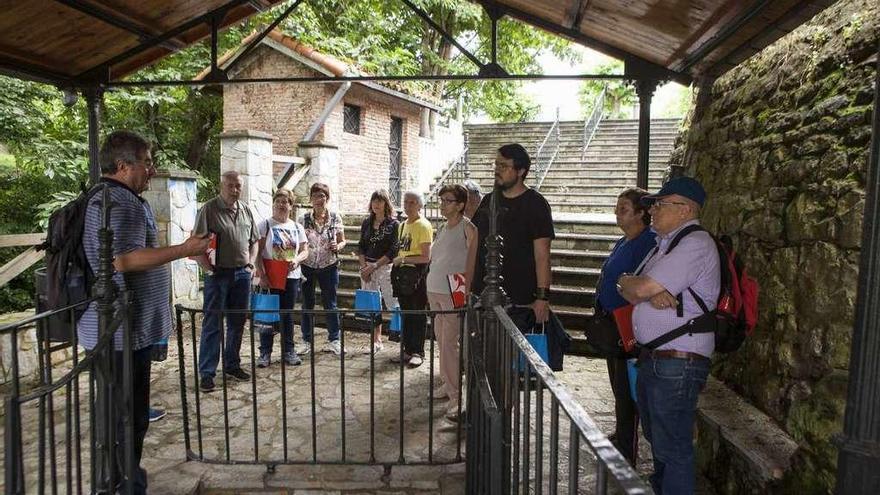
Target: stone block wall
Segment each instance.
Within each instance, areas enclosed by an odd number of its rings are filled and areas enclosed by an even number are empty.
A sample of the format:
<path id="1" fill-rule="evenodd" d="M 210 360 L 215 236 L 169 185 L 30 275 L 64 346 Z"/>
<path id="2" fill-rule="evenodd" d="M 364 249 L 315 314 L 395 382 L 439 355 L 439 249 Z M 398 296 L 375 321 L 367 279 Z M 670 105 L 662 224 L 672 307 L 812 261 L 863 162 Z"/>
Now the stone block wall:
<path id="1" fill-rule="evenodd" d="M 235 171 L 241 173 L 242 189 L 241 200 L 250 206 L 257 222 L 272 215 L 272 193 L 274 188 L 273 171 L 273 136 L 264 132 L 248 130 L 233 130 L 224 132 L 220 135 L 221 143 L 221 159 L 220 172 Z"/>
<path id="2" fill-rule="evenodd" d="M 161 246 L 181 244 L 190 236 L 194 227 L 197 210 L 197 175 L 189 171 L 179 170 L 172 171 L 160 170 L 151 180 L 150 189 L 142 194 L 153 209 L 157 224 Z M 196 262 L 188 259 L 180 259 L 171 262 L 170 267 L 172 279 L 172 303 L 190 304 L 199 299 L 198 290 L 198 266 Z"/>
<path id="3" fill-rule="evenodd" d="M 697 177 L 707 189 L 708 201 L 702 216 L 704 224 L 717 233 L 730 234 L 761 286 L 759 326 L 740 352 L 717 359 L 713 372 L 779 423 L 800 444 L 792 468 L 778 488 L 785 493 L 829 493 L 833 488 L 837 456 L 831 437 L 842 431 L 859 260 L 876 57 L 880 30 L 880 4 L 872 0 L 842 0 L 712 84 L 698 88 L 697 106 L 681 136 L 675 156 L 687 174 Z M 735 487 L 731 480 L 716 479 L 716 486 Z"/>

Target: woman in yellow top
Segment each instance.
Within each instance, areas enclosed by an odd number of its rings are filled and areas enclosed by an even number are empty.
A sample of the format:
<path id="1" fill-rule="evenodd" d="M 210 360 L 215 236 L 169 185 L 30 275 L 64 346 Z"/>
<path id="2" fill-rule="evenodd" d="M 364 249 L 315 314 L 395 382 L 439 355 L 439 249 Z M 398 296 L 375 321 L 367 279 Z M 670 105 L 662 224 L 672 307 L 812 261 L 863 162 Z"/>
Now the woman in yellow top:
<path id="1" fill-rule="evenodd" d="M 425 281 L 426 270 L 430 260 L 431 245 L 433 238 L 433 229 L 429 221 L 420 215 L 420 211 L 423 206 L 423 199 L 420 193 L 413 191 L 404 192 L 403 207 L 408 219 L 399 228 L 400 249 L 394 261 L 394 267 L 392 273 L 392 281 L 403 272 L 408 271 L 410 276 L 403 279 L 413 282 L 402 287 L 395 285 L 395 294 L 402 310 L 425 310 L 427 306 L 427 293 Z M 402 361 L 413 368 L 420 366 L 424 360 L 424 347 L 427 319 L 426 314 L 412 314 L 402 316 L 402 352 L 391 360 L 398 363 Z"/>

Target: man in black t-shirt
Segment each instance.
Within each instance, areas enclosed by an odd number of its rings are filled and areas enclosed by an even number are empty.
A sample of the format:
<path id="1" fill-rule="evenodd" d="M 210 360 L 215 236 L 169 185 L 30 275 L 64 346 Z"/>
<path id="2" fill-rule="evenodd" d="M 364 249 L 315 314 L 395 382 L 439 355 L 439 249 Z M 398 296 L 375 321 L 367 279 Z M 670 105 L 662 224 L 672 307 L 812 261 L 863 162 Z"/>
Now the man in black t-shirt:
<path id="1" fill-rule="evenodd" d="M 549 314 L 549 289 L 551 281 L 550 254 L 551 240 L 555 237 L 550 206 L 542 195 L 524 184 L 531 162 L 527 152 L 520 144 L 508 144 L 499 148 L 495 160 L 495 184 L 501 191 L 498 225 L 499 233 L 503 238 L 503 287 L 513 305 L 532 307 L 537 322 L 547 321 Z M 474 223 L 478 227 L 480 243 L 473 285 L 474 293 L 479 294 L 484 286 L 486 255 L 485 240 L 489 232 L 489 215 L 493 192 L 484 197 L 474 216 Z"/>

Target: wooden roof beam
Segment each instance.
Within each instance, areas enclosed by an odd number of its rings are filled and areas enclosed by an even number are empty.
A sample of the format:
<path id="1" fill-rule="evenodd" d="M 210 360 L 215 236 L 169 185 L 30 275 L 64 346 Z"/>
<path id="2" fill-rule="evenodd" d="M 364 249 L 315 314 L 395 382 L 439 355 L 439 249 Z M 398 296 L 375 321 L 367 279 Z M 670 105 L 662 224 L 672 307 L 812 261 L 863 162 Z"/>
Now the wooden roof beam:
<path id="1" fill-rule="evenodd" d="M 32 64 L 21 60 L 17 58 L 11 58 L 4 56 L 2 48 L 0 48 L 0 74 L 8 75 L 12 77 L 61 86 L 69 85 L 70 79 L 65 74 L 58 73 L 44 67 Z"/>
<path id="2" fill-rule="evenodd" d="M 741 28 L 754 18 L 770 4 L 773 0 L 755 0 L 749 7 L 745 9 L 735 18 L 719 30 L 716 35 L 711 38 L 685 57 L 675 68 L 677 71 L 688 71 L 703 60 L 707 56 L 720 47 Z"/>
<path id="3" fill-rule="evenodd" d="M 630 64 L 635 64 L 643 68 L 650 68 L 653 78 L 675 81 L 688 86 L 692 80 L 691 74 L 675 71 L 650 61 L 614 46 L 586 35 L 579 30 L 565 27 L 515 8 L 500 4 L 493 0 L 472 0 L 486 7 L 499 9 L 507 15 L 549 32 L 566 38 L 615 58 L 621 59 Z"/>
<path id="4" fill-rule="evenodd" d="M 705 72 L 713 77 L 717 77 L 736 66 L 786 34 L 790 32 L 835 2 L 837 0 L 814 0 L 807 2 L 802 2 L 794 6 L 781 17 L 751 38 L 734 49 L 714 63 Z"/>
<path id="5" fill-rule="evenodd" d="M 150 32 L 144 23 L 105 5 L 99 6 L 87 1 L 77 0 L 53 0 L 88 16 L 102 21 L 112 26 L 127 32 L 136 36 L 143 42 L 155 37 L 158 33 L 154 32 Z M 187 44 L 179 40 L 172 38 L 162 43 L 161 46 L 172 51 L 176 51 L 185 48 Z"/>
<path id="6" fill-rule="evenodd" d="M 109 69 L 130 59 L 152 48 L 159 46 L 163 43 L 184 33 L 202 24 L 209 23 L 213 17 L 225 15 L 230 9 L 241 5 L 248 4 L 250 0 L 230 0 L 230 1 L 213 10 L 198 17 L 192 18 L 180 25 L 160 35 L 154 37 L 122 53 L 117 55 L 95 67 L 77 76 L 77 79 L 85 78 L 88 79 L 94 73 L 98 73 L 102 78 L 105 74 L 109 74 Z"/>
<path id="7" fill-rule="evenodd" d="M 590 3 L 590 0 L 577 0 L 572 2 L 571 7 L 568 9 L 566 18 L 564 25 L 571 29 L 578 30 L 580 25 L 582 22 Z"/>

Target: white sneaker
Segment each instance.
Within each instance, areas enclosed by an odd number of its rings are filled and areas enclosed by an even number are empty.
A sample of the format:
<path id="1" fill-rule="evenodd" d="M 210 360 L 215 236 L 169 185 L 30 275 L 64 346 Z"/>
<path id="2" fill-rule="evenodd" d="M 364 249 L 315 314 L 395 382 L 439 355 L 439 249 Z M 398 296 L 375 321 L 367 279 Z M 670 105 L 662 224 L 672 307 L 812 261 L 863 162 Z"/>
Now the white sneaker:
<path id="1" fill-rule="evenodd" d="M 375 354 L 377 354 L 384 349 L 384 346 L 382 342 L 373 342 L 372 347 L 374 355 Z"/>
<path id="2" fill-rule="evenodd" d="M 298 346 L 297 354 L 301 356 L 306 356 L 310 354 L 311 352 L 311 346 L 309 342 L 305 342 L 300 346 Z"/>
<path id="3" fill-rule="evenodd" d="M 340 344 L 339 340 L 334 340 L 329 342 L 327 346 L 331 352 L 332 352 L 336 355 L 340 355 L 342 352 L 342 348 Z"/>
<path id="4" fill-rule="evenodd" d="M 449 395 L 446 391 L 445 386 L 440 386 L 435 388 L 433 392 L 433 400 L 444 400 L 449 399 Z"/>
<path id="5" fill-rule="evenodd" d="M 411 368 L 415 368 L 421 366 L 423 363 L 423 358 L 420 356 L 416 354 L 411 357 L 408 363 L 408 364 Z"/>

